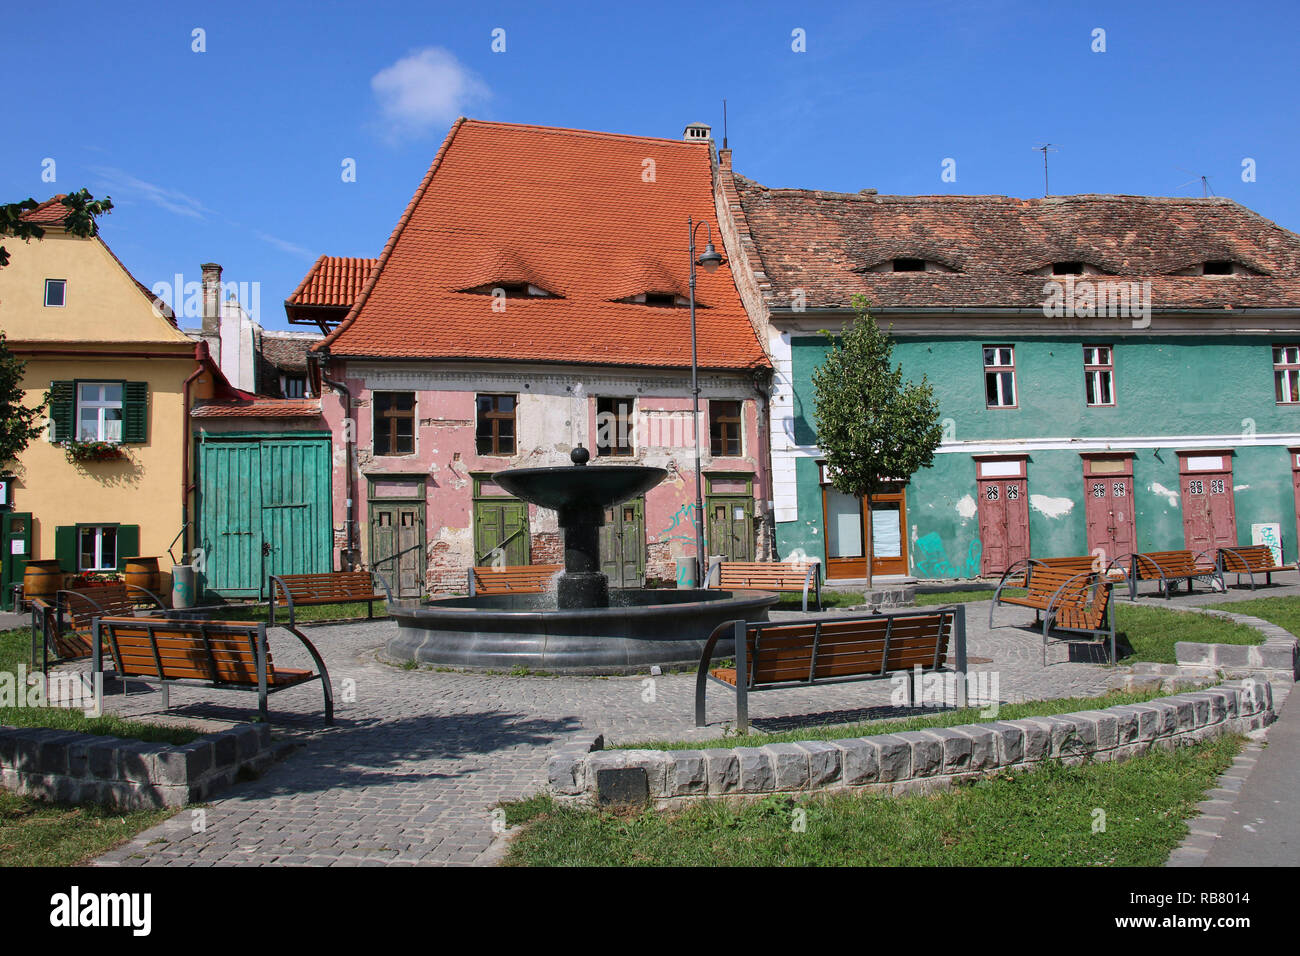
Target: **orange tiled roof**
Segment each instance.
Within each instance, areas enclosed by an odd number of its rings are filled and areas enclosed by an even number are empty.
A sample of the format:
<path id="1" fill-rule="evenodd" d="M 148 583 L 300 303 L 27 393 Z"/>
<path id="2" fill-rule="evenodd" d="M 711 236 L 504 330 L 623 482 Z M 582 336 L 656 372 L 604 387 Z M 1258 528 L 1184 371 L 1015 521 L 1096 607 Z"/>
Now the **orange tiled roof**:
<path id="1" fill-rule="evenodd" d="M 717 248 L 723 246 L 715 219 L 710 151 L 703 143 L 461 119 L 455 123 L 389 240 L 366 288 L 345 320 L 318 348 L 339 356 L 497 359 L 675 367 L 690 365 L 690 311 L 612 301 L 645 292 L 685 292 L 689 267 L 687 216 L 711 222 Z M 700 270 L 697 289 L 700 366 L 735 370 L 768 365 L 733 282 L 728 264 L 709 275 Z M 504 311 L 493 310 L 493 296 L 463 290 L 511 282 L 529 282 L 557 297 L 506 298 Z M 706 231 L 699 230 L 697 254 L 703 250 Z"/>
<path id="2" fill-rule="evenodd" d="M 321 414 L 321 406 L 319 400 L 307 399 L 277 399 L 257 397 L 250 400 L 210 402 L 196 404 L 190 414 L 195 418 L 315 418 Z"/>
<path id="3" fill-rule="evenodd" d="M 372 258 L 344 257 L 321 255 L 287 301 L 288 305 L 321 306 L 351 306 L 356 300 L 378 261 Z"/>
<path id="4" fill-rule="evenodd" d="M 42 226 L 61 226 L 67 215 L 67 210 L 61 203 L 67 194 L 57 194 L 36 207 L 22 214 L 20 220 Z"/>

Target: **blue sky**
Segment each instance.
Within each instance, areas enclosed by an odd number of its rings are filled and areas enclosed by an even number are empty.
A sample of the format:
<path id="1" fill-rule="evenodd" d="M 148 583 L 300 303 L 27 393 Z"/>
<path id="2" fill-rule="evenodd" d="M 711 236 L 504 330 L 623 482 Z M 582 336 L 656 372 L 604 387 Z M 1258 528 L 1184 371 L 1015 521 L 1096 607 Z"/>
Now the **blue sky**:
<path id="1" fill-rule="evenodd" d="M 4 82 L 5 146 L 0 153 L 0 198 L 7 201 L 88 187 L 118 206 L 104 224 L 104 237 L 141 281 L 198 280 L 200 262 L 219 261 L 228 281 L 260 283 L 260 318 L 267 327 L 285 327 L 282 304 L 318 254 L 377 256 L 455 116 L 678 137 L 687 121 L 710 122 L 721 137 L 721 100 L 728 98 L 730 143 L 738 172 L 769 185 L 890 193 L 1043 194 L 1041 143 L 1060 144 L 1050 158 L 1052 191 L 1200 196 L 1200 181 L 1293 230 L 1300 230 L 1300 135 L 1296 123 L 1300 68 L 1294 49 L 1300 5 L 1248 3 L 782 3 L 530 4 L 406 2 L 227 2 L 10 4 L 3 17 L 11 45 Z M 356 182 L 342 181 L 343 160 L 356 160 Z M 942 180 L 945 159 L 955 160 L 956 181 Z M 1241 180 L 1246 159 L 1254 160 L 1255 182 Z M 505 52 L 491 49 L 496 29 L 504 30 Z M 204 52 L 194 52 L 194 30 L 203 30 Z M 56 182 L 41 180 L 52 159 Z"/>

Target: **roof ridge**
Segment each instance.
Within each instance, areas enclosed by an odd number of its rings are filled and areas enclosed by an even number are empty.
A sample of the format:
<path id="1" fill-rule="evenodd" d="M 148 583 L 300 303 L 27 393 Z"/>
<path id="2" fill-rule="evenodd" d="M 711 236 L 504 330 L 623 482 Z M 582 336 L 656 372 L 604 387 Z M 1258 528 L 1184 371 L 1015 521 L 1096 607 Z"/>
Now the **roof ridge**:
<path id="1" fill-rule="evenodd" d="M 477 127 L 497 127 L 512 129 L 604 139 L 639 140 L 695 148 L 708 140 L 688 140 L 665 137 L 657 137 L 640 134 L 632 134 L 567 127 L 485 120 L 462 117 L 457 121 Z"/>
<path id="2" fill-rule="evenodd" d="M 1121 202 L 1163 204 L 1180 203 L 1211 206 L 1241 205 L 1228 197 L 1200 197 L 1154 196 L 1134 194 L 1081 193 L 1022 198 L 1005 194 L 893 194 L 872 192 L 845 192 L 797 187 L 770 187 L 737 174 L 736 181 L 768 193 L 786 196 L 802 196 L 817 199 L 899 203 L 967 203 L 996 202 L 1002 204 L 1047 204 L 1081 202 Z"/>

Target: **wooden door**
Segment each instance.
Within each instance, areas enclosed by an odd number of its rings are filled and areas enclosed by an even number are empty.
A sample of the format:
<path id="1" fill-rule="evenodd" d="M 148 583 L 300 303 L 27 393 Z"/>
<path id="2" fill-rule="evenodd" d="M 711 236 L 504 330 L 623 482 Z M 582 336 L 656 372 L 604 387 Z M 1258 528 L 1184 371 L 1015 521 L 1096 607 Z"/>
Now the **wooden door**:
<path id="1" fill-rule="evenodd" d="M 527 504 L 517 499 L 487 499 L 474 502 L 474 533 L 475 565 L 480 566 L 498 565 L 511 566 L 530 565 L 530 539 Z"/>
<path id="2" fill-rule="evenodd" d="M 999 575 L 1016 562 L 1029 558 L 1029 536 L 1027 498 L 1027 480 L 1022 477 L 998 477 L 978 479 L 978 510 L 982 555 L 982 575 Z"/>
<path id="3" fill-rule="evenodd" d="M 1117 557 L 1125 557 L 1136 551 L 1135 515 L 1133 501 L 1133 481 L 1131 473 L 1131 458 L 1126 465 L 1122 464 L 1115 470 L 1103 470 L 1098 463 L 1088 463 L 1085 459 L 1085 478 L 1084 483 L 1087 544 L 1089 553 L 1099 557 L 1103 568 Z"/>
<path id="4" fill-rule="evenodd" d="M 371 566 L 388 582 L 396 597 L 419 597 L 423 591 L 425 572 L 425 543 L 424 502 L 370 501 L 370 546 Z M 395 555 L 401 555 L 394 560 L 384 560 Z"/>
<path id="5" fill-rule="evenodd" d="M 871 500 L 867 517 L 871 535 L 870 561 L 873 575 L 908 574 L 908 564 L 905 531 L 907 527 L 905 495 L 901 492 L 876 495 Z"/>
<path id="6" fill-rule="evenodd" d="M 3 532 L 0 536 L 0 606 L 7 610 L 12 610 L 13 586 L 22 582 L 27 562 L 32 559 L 31 547 L 32 531 L 32 513 L 9 512 L 0 514 L 1 527 Z"/>
<path id="7" fill-rule="evenodd" d="M 642 586 L 645 568 L 644 498 L 639 497 L 606 509 L 605 522 L 601 529 L 601 569 L 608 577 L 611 588 L 633 588 Z"/>
<path id="8" fill-rule="evenodd" d="M 204 553 L 203 588 L 226 594 L 242 596 L 260 595 L 264 585 L 261 468 L 261 451 L 258 442 L 231 442 L 227 443 L 203 443 L 200 447 L 200 547 Z"/>
<path id="9" fill-rule="evenodd" d="M 1234 547 L 1238 546 L 1231 471 L 1206 471 L 1186 473 L 1180 476 L 1184 521 L 1185 547 L 1194 552 L 1213 552 L 1220 547 Z"/>
<path id="10" fill-rule="evenodd" d="M 712 496 L 706 499 L 706 510 L 709 516 L 707 531 L 707 548 L 710 555 L 721 555 L 727 561 L 749 562 L 754 560 L 753 498 L 736 496 Z"/>
<path id="11" fill-rule="evenodd" d="M 273 439 L 260 442 L 260 457 L 263 578 L 269 575 L 323 573 L 332 570 L 332 552 L 330 468 L 329 441 Z"/>

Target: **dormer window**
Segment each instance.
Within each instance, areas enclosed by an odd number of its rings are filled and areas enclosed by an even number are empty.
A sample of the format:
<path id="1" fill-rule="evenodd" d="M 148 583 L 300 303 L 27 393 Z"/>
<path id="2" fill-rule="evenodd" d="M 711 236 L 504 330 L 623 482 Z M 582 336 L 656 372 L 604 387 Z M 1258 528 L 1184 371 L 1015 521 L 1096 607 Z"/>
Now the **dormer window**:
<path id="1" fill-rule="evenodd" d="M 1083 263 L 1079 261 L 1065 261 L 1052 263 L 1052 275 L 1079 275 L 1083 274 Z"/>
<path id="2" fill-rule="evenodd" d="M 503 295 L 507 298 L 558 298 L 561 297 L 541 287 L 526 282 L 497 282 L 462 290 L 466 293 L 488 295 Z"/>
<path id="3" fill-rule="evenodd" d="M 643 298 L 645 304 L 649 306 L 666 307 L 676 307 L 678 297 L 670 293 L 646 293 Z"/>
<path id="4" fill-rule="evenodd" d="M 663 308 L 689 307 L 689 300 L 684 296 L 669 292 L 647 292 L 613 301 L 631 304 L 638 304 Z M 704 308 L 697 300 L 696 307 Z"/>
<path id="5" fill-rule="evenodd" d="M 878 262 L 873 265 L 862 268 L 858 271 L 874 273 L 883 273 L 894 272 L 898 273 L 909 272 L 951 273 L 959 270 L 951 266 L 934 260 L 921 257 L 911 256 L 907 257 L 896 257 Z"/>
<path id="6" fill-rule="evenodd" d="M 1206 260 L 1175 271 L 1170 274 L 1182 276 L 1245 276 L 1258 275 L 1259 271 L 1234 260 Z"/>
<path id="7" fill-rule="evenodd" d="M 892 271 L 897 272 L 921 272 L 926 271 L 926 264 L 925 260 L 918 258 L 896 258 L 892 260 Z"/>
<path id="8" fill-rule="evenodd" d="M 1231 275 L 1234 273 L 1233 262 L 1226 260 L 1214 260 L 1203 263 L 1203 275 Z"/>

